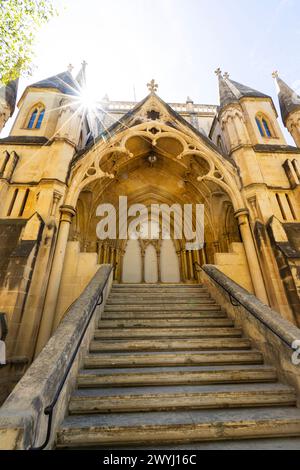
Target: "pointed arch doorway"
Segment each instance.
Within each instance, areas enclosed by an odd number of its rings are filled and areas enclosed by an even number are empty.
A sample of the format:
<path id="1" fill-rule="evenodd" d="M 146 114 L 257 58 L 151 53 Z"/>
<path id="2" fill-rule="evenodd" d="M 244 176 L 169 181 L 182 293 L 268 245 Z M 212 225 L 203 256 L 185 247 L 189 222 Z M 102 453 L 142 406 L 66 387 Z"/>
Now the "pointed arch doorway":
<path id="1" fill-rule="evenodd" d="M 164 283 L 181 283 L 179 259 L 176 252 L 174 242 L 171 240 L 155 241 L 128 240 L 123 258 L 122 283 L 145 283 L 149 284 Z"/>

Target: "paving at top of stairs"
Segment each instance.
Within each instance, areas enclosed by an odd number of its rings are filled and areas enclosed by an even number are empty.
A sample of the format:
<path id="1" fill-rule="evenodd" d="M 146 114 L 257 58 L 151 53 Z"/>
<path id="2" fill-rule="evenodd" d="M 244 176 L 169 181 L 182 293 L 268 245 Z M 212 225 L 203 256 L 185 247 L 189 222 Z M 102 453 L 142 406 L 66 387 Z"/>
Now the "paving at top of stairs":
<path id="1" fill-rule="evenodd" d="M 300 442 L 300 411 L 296 406 L 296 394 L 293 388 L 279 382 L 275 368 L 264 363 L 261 353 L 252 348 L 252 343 L 232 321 L 202 286 L 192 285 L 120 285 L 114 284 L 86 358 L 77 380 L 77 388 L 72 395 L 69 406 L 69 413 L 57 435 L 57 448 L 144 448 L 150 446 L 155 449 L 165 445 L 169 448 L 230 448 L 241 448 L 245 439 L 249 448 L 276 446 L 290 446 Z"/>

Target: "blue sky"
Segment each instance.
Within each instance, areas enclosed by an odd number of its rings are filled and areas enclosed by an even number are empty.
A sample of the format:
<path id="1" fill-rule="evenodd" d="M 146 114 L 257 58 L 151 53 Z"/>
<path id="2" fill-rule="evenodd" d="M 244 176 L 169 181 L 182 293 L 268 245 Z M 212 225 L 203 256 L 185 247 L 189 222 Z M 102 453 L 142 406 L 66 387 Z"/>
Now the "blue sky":
<path id="1" fill-rule="evenodd" d="M 87 0 L 55 0 L 60 14 L 39 32 L 36 47 L 35 70 L 33 76 L 21 82 L 21 92 L 27 84 L 65 70 L 70 61 L 78 69 L 83 58 L 88 62 L 88 84 L 95 99 L 101 99 L 106 92 L 112 100 L 133 100 L 135 87 L 137 99 L 142 99 L 147 93 L 146 83 L 154 77 L 159 84 L 159 95 L 168 102 L 185 101 L 188 94 L 198 103 L 218 104 L 217 80 L 214 71 L 218 67 L 230 73 L 231 78 L 273 95 L 277 108 L 278 104 L 271 74 L 275 68 L 288 83 L 300 89 L 300 68 L 299 53 L 300 31 L 300 0 Z"/>

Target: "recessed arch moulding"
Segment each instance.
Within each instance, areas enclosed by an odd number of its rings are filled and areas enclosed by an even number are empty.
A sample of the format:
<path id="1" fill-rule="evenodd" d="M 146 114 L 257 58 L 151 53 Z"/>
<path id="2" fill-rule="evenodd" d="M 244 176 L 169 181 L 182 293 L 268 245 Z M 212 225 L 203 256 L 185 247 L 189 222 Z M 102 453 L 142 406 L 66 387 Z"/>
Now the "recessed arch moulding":
<path id="1" fill-rule="evenodd" d="M 191 134 L 173 129 L 154 120 L 122 131 L 107 141 L 99 140 L 90 151 L 78 157 L 71 170 L 65 204 L 76 209 L 77 214 L 73 221 L 70 236 L 70 240 L 79 240 L 83 251 L 99 251 L 100 242 L 96 236 L 96 225 L 99 220 L 96 216 L 96 211 L 99 204 L 106 203 L 112 204 L 118 209 L 119 196 L 128 196 L 128 205 L 143 204 L 149 208 L 153 204 L 205 204 L 205 253 L 201 261 L 214 263 L 214 254 L 219 251 L 228 251 L 231 243 L 241 241 L 234 213 L 245 206 L 238 185 L 239 180 L 234 165 L 219 153 Z M 124 256 L 127 241 L 119 240 L 110 244 L 115 249 L 119 249 Z M 185 240 L 180 241 L 174 240 L 177 253 L 184 249 Z M 192 224 L 195 230 L 195 219 Z"/>

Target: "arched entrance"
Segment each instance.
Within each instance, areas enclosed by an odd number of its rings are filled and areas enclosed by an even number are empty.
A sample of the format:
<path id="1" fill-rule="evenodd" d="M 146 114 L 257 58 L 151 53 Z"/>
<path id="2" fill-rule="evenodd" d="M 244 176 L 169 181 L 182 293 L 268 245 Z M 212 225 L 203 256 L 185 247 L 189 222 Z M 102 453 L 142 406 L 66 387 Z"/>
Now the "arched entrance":
<path id="1" fill-rule="evenodd" d="M 121 281 L 124 283 L 144 283 L 148 284 L 163 283 L 181 283 L 180 264 L 180 260 L 176 252 L 175 245 L 173 240 L 160 240 L 156 242 L 147 240 L 128 240 L 122 262 L 122 277 Z"/>
<path id="2" fill-rule="evenodd" d="M 77 155 L 70 167 L 68 184 L 68 188 L 60 208 L 61 218 L 45 304 L 43 322 L 45 326 L 42 337 L 48 336 L 49 325 L 57 326 L 61 317 L 61 312 L 55 313 L 68 241 L 78 241 L 81 252 L 97 254 L 98 264 L 111 263 L 116 266 L 115 279 L 121 283 L 123 278 L 123 263 L 128 240 L 122 239 L 117 231 L 115 239 L 99 240 L 96 235 L 98 219 L 96 215 L 98 205 L 103 203 L 118 207 L 119 196 L 127 196 L 129 206 L 133 204 L 142 204 L 148 207 L 152 204 L 203 204 L 205 208 L 205 246 L 199 251 L 188 251 L 186 244 L 187 239 L 176 240 L 175 247 L 182 282 L 196 281 L 196 274 L 193 267 L 196 260 L 199 264 L 209 263 L 214 264 L 216 254 L 229 247 L 233 241 L 242 242 L 255 292 L 264 302 L 268 302 L 258 258 L 249 223 L 247 204 L 239 189 L 239 174 L 229 158 L 223 156 L 210 140 L 197 133 L 181 118 L 175 115 L 155 96 L 151 96 L 123 121 L 114 126 L 81 154 Z M 191 224 L 195 230 L 195 220 L 191 219 Z M 163 271 L 163 275 L 168 276 L 171 272 Z M 154 259 L 150 252 L 147 257 Z M 171 273 L 175 276 L 176 267 Z"/>
<path id="3" fill-rule="evenodd" d="M 201 150 L 183 140 L 181 135 L 164 131 L 156 122 L 156 134 L 153 128 L 149 131 L 128 130 L 124 134 L 121 147 L 115 146 L 113 151 L 108 148 L 97 164 L 93 161 L 86 169 L 81 191 L 78 196 L 77 213 L 72 224 L 70 238 L 79 240 L 83 251 L 92 252 L 97 251 L 99 263 L 113 262 L 116 266 L 116 279 L 120 282 L 196 282 L 197 278 L 194 268 L 194 262 L 214 264 L 215 253 L 228 252 L 232 243 L 241 241 L 237 220 L 234 215 L 236 202 L 232 195 L 232 188 L 227 185 L 221 163 L 215 154 L 209 155 L 207 150 Z M 116 208 L 116 220 L 119 218 L 119 196 L 127 196 L 128 206 L 143 204 L 149 211 L 152 204 L 172 206 L 177 203 L 182 207 L 186 204 L 203 204 L 205 208 L 205 246 L 199 251 L 190 251 L 186 249 L 186 239 L 159 240 L 150 247 L 147 239 L 131 241 L 120 239 L 118 232 L 115 240 L 99 240 L 95 237 L 97 222 L 96 212 L 99 204 L 110 204 Z M 233 176 L 226 169 L 229 180 Z M 191 222 L 194 229 L 196 222 L 193 218 Z"/>

